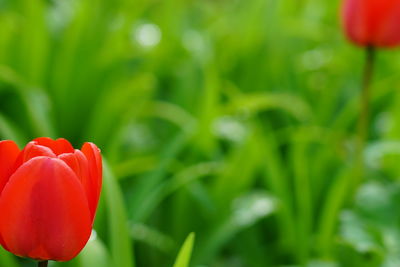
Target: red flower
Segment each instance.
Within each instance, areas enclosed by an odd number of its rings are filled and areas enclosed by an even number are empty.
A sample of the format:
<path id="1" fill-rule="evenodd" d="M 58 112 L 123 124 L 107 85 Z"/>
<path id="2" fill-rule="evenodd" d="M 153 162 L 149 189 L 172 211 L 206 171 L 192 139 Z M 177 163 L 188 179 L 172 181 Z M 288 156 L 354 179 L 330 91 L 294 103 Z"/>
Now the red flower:
<path id="1" fill-rule="evenodd" d="M 351 41 L 360 46 L 389 47 L 400 45 L 400 0 L 344 0 L 342 11 L 343 26 L 348 37 Z"/>
<path id="2" fill-rule="evenodd" d="M 48 260 L 67 261 L 75 257 L 83 248 L 89 239 L 100 194 L 102 179 L 102 163 L 99 149 L 93 143 L 85 143 L 80 150 L 74 149 L 68 141 L 64 139 L 38 138 L 31 142 L 21 151 L 13 141 L 0 141 L 0 244 L 7 250 L 19 256 L 32 258 L 38 260 Z"/>

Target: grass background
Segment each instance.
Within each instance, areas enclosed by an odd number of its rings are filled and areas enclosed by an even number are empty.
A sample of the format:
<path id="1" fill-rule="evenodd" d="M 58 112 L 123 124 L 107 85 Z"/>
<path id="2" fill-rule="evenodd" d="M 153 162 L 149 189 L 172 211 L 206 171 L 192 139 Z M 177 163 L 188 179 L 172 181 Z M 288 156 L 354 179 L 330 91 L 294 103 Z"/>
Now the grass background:
<path id="1" fill-rule="evenodd" d="M 78 147 L 85 141 L 92 141 L 100 147 L 106 160 L 103 192 L 95 226 L 96 234 L 78 258 L 69 263 L 51 263 L 51 266 L 108 266 L 131 267 L 172 266 L 185 239 L 193 231 L 196 235 L 190 266 L 311 266 L 315 267 L 348 266 L 400 266 L 399 200 L 400 120 L 399 70 L 399 51 L 379 51 L 372 91 L 369 137 L 364 155 L 366 169 L 360 185 L 354 187 L 356 130 L 359 90 L 364 57 L 363 51 L 347 43 L 341 31 L 338 12 L 340 1 L 300 0 L 53 0 L 0 0 L 0 138 L 16 140 L 21 147 L 32 138 L 40 136 L 65 137 Z M 3 250 L 0 255 L 0 267 L 35 266 L 32 261 L 15 258 Z M 185 267 L 194 235 L 183 248 L 175 267 Z"/>

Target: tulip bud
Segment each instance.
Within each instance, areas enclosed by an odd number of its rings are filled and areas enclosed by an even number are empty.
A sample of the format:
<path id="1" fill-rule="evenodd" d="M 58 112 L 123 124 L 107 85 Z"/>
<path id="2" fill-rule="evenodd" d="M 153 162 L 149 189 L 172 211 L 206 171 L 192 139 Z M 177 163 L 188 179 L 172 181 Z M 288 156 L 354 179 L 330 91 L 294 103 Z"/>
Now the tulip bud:
<path id="1" fill-rule="evenodd" d="M 342 17 L 344 29 L 349 40 L 358 45 L 365 47 L 369 46 L 374 47 L 394 47 L 400 45 L 400 0 L 344 0 L 342 8 Z"/>
<path id="2" fill-rule="evenodd" d="M 16 255 L 43 261 L 49 260 L 68 261 L 75 257 L 84 247 L 90 236 L 97 207 L 102 183 L 102 165 L 100 151 L 94 144 L 85 143 L 81 150 L 75 150 L 67 140 L 63 139 L 38 138 L 31 142 L 21 151 L 13 141 L 0 141 L 0 244 L 7 250 Z"/>

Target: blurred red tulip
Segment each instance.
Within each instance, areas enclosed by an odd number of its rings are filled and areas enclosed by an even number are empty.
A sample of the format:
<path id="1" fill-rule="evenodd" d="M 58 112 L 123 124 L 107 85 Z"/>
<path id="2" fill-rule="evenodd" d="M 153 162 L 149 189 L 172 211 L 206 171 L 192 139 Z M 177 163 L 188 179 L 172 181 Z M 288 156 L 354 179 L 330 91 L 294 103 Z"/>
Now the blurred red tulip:
<path id="1" fill-rule="evenodd" d="M 89 239 L 98 202 L 102 183 L 102 161 L 99 149 L 93 143 L 85 143 L 80 150 L 74 149 L 68 141 L 63 139 L 38 138 L 31 142 L 21 151 L 13 141 L 0 141 L 0 244 L 7 250 L 19 256 L 32 258 L 38 260 L 48 260 L 67 261 L 75 257 L 83 248 Z"/>
<path id="2" fill-rule="evenodd" d="M 392 47 L 400 45 L 400 0 L 344 0 L 342 11 L 343 26 L 348 37 L 351 41 L 360 46 L 387 47 Z"/>

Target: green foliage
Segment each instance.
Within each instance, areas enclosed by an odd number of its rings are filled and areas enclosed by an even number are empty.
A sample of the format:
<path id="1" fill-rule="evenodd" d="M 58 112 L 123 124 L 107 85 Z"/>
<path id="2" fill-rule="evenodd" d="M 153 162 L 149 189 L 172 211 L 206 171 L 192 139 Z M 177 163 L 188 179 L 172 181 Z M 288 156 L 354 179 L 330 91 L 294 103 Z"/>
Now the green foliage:
<path id="1" fill-rule="evenodd" d="M 36 136 L 66 137 L 78 148 L 85 140 L 97 143 L 106 159 L 102 199 L 96 219 L 95 234 L 79 257 L 69 263 L 51 263 L 55 266 L 147 266 L 173 266 L 180 243 L 189 233 L 196 233 L 196 244 L 191 254 L 195 234 L 189 235 L 176 262 L 176 266 L 188 266 L 188 259 L 192 255 L 191 266 L 399 266 L 399 215 L 397 209 L 399 186 L 400 134 L 399 51 L 379 51 L 372 92 L 369 137 L 365 151 L 366 170 L 360 189 L 352 190 L 351 180 L 355 174 L 355 136 L 359 105 L 358 98 L 363 56 L 362 51 L 348 44 L 342 34 L 338 20 L 338 1 L 302 0 L 297 1 L 251 0 L 188 1 L 178 0 L 159 1 L 155 0 L 0 0 L 0 139 L 14 139 L 21 146 Z M 0 255 L 0 266 L 35 266 L 32 261 L 14 258 L 3 251 Z"/>
<path id="2" fill-rule="evenodd" d="M 119 266 L 134 267 L 133 259 L 131 239 L 130 240 L 126 214 L 121 192 L 117 184 L 115 179 L 110 170 L 108 164 L 104 164 L 104 188 L 103 193 L 105 197 L 109 230 L 109 244 L 111 257 L 114 265 Z"/>
<path id="3" fill-rule="evenodd" d="M 194 233 L 190 233 L 188 237 L 186 239 L 180 250 L 173 267 L 188 267 L 195 239 L 195 235 Z"/>
<path id="4" fill-rule="evenodd" d="M 3 266 L 17 267 L 18 265 L 16 259 L 14 259 L 13 255 L 3 250 L 0 253 L 0 265 Z"/>

